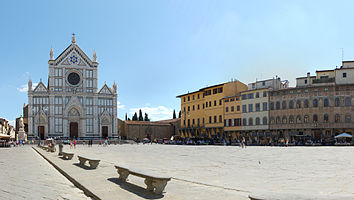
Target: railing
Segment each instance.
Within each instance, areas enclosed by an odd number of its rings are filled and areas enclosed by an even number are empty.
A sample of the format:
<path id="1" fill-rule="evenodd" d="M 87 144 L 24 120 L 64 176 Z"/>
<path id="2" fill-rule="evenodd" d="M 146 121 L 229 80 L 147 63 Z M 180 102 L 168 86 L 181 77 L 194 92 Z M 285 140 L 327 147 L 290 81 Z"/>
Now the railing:
<path id="1" fill-rule="evenodd" d="M 327 78 L 313 79 L 312 83 L 314 84 L 321 83 L 330 83 L 335 82 L 335 78 L 333 77 L 331 78 Z"/>

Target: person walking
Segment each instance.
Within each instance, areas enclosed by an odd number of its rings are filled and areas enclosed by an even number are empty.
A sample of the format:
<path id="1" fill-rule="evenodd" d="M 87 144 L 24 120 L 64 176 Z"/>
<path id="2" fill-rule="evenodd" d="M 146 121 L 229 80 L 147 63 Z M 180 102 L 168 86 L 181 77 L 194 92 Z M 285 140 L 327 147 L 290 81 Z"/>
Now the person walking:
<path id="1" fill-rule="evenodd" d="M 76 146 L 77 142 L 78 141 L 74 140 L 74 149 L 76 149 Z"/>

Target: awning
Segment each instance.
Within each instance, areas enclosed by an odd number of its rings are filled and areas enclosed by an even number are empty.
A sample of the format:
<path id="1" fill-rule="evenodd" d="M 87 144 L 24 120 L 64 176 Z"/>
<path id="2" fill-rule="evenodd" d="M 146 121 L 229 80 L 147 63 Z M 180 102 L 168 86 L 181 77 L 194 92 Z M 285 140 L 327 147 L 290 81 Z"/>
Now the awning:
<path id="1" fill-rule="evenodd" d="M 344 133 L 340 134 L 334 137 L 337 138 L 352 138 L 353 136 L 347 133 Z"/>

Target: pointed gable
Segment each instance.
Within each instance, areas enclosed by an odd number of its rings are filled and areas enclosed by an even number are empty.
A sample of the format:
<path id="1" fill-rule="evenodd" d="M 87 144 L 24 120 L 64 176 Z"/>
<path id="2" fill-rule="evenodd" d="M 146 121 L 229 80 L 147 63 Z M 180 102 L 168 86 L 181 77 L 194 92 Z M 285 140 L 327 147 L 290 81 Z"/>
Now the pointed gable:
<path id="1" fill-rule="evenodd" d="M 72 42 L 55 60 L 55 65 L 70 65 L 87 66 L 94 67 L 91 60 L 82 50 L 77 44 L 73 43 Z"/>
<path id="2" fill-rule="evenodd" d="M 48 91 L 47 87 L 41 82 L 40 82 L 33 91 L 35 93 L 47 93 Z"/>
<path id="3" fill-rule="evenodd" d="M 110 88 L 105 84 L 104 85 L 101 89 L 100 88 L 99 94 L 103 94 L 112 95 L 113 94 Z"/>

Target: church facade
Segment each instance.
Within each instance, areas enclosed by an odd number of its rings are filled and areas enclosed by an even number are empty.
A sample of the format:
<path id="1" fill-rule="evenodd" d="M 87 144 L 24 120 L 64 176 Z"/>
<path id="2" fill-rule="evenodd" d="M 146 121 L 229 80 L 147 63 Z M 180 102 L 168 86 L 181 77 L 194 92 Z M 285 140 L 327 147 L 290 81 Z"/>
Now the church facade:
<path id="1" fill-rule="evenodd" d="M 98 91 L 98 65 L 96 53 L 94 51 L 92 60 L 82 51 L 76 43 L 75 36 L 73 33 L 72 42 L 57 58 L 53 58 L 53 50 L 50 51 L 49 70 L 48 82 L 47 85 L 40 81 L 37 86 L 33 89 L 31 79 L 28 83 L 28 137 L 41 139 L 57 137 L 66 138 L 87 138 L 104 138 L 117 136 L 117 86 L 115 82 L 111 88 L 106 83 Z"/>

